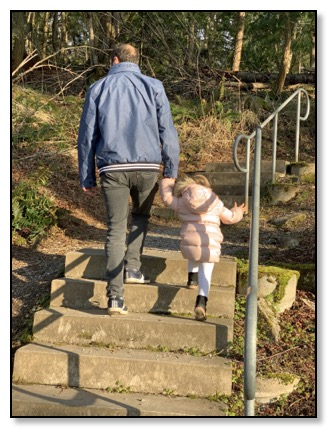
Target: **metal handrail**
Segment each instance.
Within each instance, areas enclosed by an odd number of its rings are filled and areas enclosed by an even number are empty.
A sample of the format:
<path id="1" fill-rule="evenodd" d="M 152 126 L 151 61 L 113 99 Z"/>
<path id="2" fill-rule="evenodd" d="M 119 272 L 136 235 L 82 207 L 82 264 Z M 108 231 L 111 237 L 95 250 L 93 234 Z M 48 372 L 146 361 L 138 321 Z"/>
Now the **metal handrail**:
<path id="1" fill-rule="evenodd" d="M 275 183 L 276 169 L 277 136 L 278 126 L 278 113 L 297 95 L 296 129 L 295 140 L 295 162 L 298 162 L 300 126 L 300 121 L 304 121 L 308 118 L 310 110 L 310 101 L 308 93 L 303 88 L 299 88 L 267 118 L 264 122 L 259 125 L 262 130 L 272 119 L 274 119 L 273 130 L 272 159 L 272 183 Z M 234 164 L 239 171 L 246 174 L 245 181 L 245 204 L 248 212 L 250 167 L 250 154 L 251 140 L 256 136 L 256 130 L 250 135 L 241 134 L 236 137 L 234 142 L 233 151 Z M 246 164 L 245 169 L 241 167 L 238 160 L 237 153 L 239 142 L 244 139 L 247 139 L 246 154 Z M 305 94 L 307 103 L 305 115 L 302 117 L 300 113 L 301 93 Z"/>
<path id="2" fill-rule="evenodd" d="M 259 244 L 259 224 L 260 202 L 260 180 L 261 158 L 261 137 L 262 131 L 261 127 L 257 127 L 256 132 L 255 146 L 254 167 L 252 206 L 251 231 L 249 253 L 249 266 L 248 283 L 246 303 L 244 362 L 244 384 L 245 416 L 254 416 L 256 383 L 256 351 L 257 329 L 257 305 L 258 283 Z"/>
<path id="3" fill-rule="evenodd" d="M 296 143 L 295 154 L 296 162 L 298 162 L 299 130 L 300 120 L 306 120 L 309 114 L 310 108 L 310 103 L 308 94 L 304 89 L 300 88 L 290 97 L 271 115 L 249 136 L 243 134 L 236 137 L 234 144 L 234 162 L 236 167 L 242 172 L 246 173 L 246 185 L 245 198 L 247 208 L 248 206 L 248 198 L 250 163 L 250 140 L 255 136 L 254 168 L 253 172 L 252 203 L 252 212 L 250 238 L 249 253 L 249 265 L 248 284 L 246 302 L 245 331 L 244 366 L 244 394 L 245 416 L 254 416 L 255 404 L 256 378 L 256 351 L 257 329 L 257 305 L 258 283 L 259 243 L 259 229 L 260 195 L 261 155 L 262 128 L 274 118 L 273 138 L 272 182 L 275 181 L 278 114 L 297 94 L 298 96 L 296 128 Z M 247 140 L 246 157 L 246 168 L 241 168 L 237 158 L 237 148 L 240 141 L 245 138 Z M 300 111 L 301 92 L 305 93 L 307 100 L 307 108 L 305 116 L 301 118 Z"/>

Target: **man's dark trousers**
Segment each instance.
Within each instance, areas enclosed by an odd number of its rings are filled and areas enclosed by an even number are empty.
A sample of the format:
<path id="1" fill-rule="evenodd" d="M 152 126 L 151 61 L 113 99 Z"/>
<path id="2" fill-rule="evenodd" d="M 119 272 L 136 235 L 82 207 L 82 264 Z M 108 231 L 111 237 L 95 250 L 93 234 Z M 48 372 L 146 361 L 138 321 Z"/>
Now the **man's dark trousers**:
<path id="1" fill-rule="evenodd" d="M 104 197 L 106 209 L 107 225 L 108 229 L 105 247 L 106 259 L 107 259 L 106 272 L 108 284 L 107 289 L 107 297 L 124 297 L 123 273 L 125 268 L 133 268 L 139 270 L 141 265 L 141 256 L 146 235 L 150 216 L 150 212 L 155 195 L 158 189 L 158 172 L 148 171 L 135 171 L 121 172 L 115 171 L 101 174 L 101 189 Z M 131 220 L 128 237 L 126 242 L 127 226 L 129 211 L 129 196 L 132 202 Z"/>

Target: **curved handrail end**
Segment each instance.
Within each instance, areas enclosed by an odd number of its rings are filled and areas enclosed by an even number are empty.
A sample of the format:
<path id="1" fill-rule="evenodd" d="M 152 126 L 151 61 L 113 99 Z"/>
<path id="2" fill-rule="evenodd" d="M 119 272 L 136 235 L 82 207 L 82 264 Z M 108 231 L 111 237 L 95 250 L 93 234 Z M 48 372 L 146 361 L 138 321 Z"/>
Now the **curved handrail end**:
<path id="1" fill-rule="evenodd" d="M 241 172 L 246 173 L 248 172 L 247 168 L 242 168 L 239 163 L 237 155 L 237 151 L 239 142 L 244 138 L 248 140 L 252 138 L 253 137 L 243 134 L 239 134 L 235 139 L 233 147 L 233 156 L 235 167 Z"/>

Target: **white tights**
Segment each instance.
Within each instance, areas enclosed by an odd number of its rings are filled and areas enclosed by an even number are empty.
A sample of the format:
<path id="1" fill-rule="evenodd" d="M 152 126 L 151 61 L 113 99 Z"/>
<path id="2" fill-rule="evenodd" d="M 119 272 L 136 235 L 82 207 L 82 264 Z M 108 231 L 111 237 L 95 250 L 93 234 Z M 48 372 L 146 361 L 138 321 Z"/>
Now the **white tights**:
<path id="1" fill-rule="evenodd" d="M 189 260 L 188 261 L 188 272 L 198 272 L 198 295 L 202 295 L 203 296 L 208 297 L 210 289 L 211 280 L 212 272 L 214 267 L 214 263 L 206 262 L 200 262 Z"/>

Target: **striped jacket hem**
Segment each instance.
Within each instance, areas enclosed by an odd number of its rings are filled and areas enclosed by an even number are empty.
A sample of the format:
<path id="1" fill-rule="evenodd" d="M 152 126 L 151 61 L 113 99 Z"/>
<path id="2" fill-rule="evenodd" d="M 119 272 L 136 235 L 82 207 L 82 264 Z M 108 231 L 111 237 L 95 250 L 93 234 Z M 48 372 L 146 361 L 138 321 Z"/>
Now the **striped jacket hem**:
<path id="1" fill-rule="evenodd" d="M 123 163 L 121 164 L 113 164 L 109 165 L 99 168 L 99 174 L 101 175 L 102 173 L 109 172 L 115 172 L 120 171 L 118 172 L 135 171 L 152 171 L 157 172 L 160 168 L 160 164 L 152 163 Z"/>

